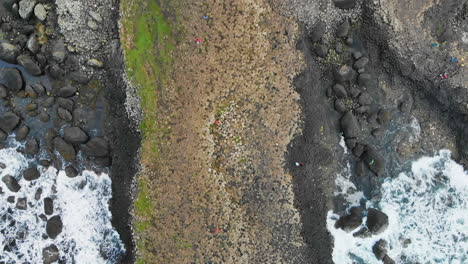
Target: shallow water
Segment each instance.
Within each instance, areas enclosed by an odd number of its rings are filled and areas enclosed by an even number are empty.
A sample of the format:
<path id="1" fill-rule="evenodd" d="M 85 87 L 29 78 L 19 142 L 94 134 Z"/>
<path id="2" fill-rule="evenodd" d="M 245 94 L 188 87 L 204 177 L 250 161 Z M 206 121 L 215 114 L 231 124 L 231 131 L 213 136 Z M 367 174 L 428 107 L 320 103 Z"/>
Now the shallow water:
<path id="1" fill-rule="evenodd" d="M 423 157 L 413 162 L 410 169 L 401 173 L 396 178 L 387 178 L 381 188 L 381 200 L 374 202 L 367 201 L 367 206 L 379 208 L 389 216 L 389 226 L 385 232 L 368 238 L 356 238 L 352 236 L 353 232 L 347 233 L 342 230 L 333 228 L 338 216 L 329 211 L 327 219 L 327 227 L 334 238 L 333 261 L 338 264 L 357 263 L 364 264 L 382 263 L 375 258 L 371 250 L 374 243 L 380 239 L 388 240 L 388 255 L 398 263 L 447 263 L 454 264 L 468 263 L 468 172 L 463 170 L 462 166 L 450 159 L 450 151 L 443 150 L 433 157 Z M 341 185 L 353 189 L 352 182 L 346 182 L 346 176 L 340 175 L 337 181 L 342 181 Z M 349 194 L 348 201 L 352 204 L 356 204 L 356 197 Z"/>
<path id="2" fill-rule="evenodd" d="M 108 207 L 108 202 L 112 195 L 111 181 L 108 175 L 104 173 L 98 175 L 91 171 L 84 171 L 74 179 L 66 176 L 64 171 L 57 171 L 54 167 L 47 168 L 37 166 L 42 175 L 39 179 L 29 182 L 21 178 L 21 172 L 30 165 L 34 164 L 35 160 L 27 159 L 13 147 L 0 150 L 0 162 L 5 164 L 6 168 L 1 170 L 0 178 L 6 175 L 10 175 L 16 178 L 21 186 L 20 192 L 12 193 L 1 180 L 0 185 L 3 192 L 0 196 L 0 229 L 2 233 L 0 237 L 0 262 L 11 263 L 42 263 L 42 249 L 54 243 L 59 248 L 61 257 L 59 263 L 116 263 L 125 250 L 117 232 L 113 228 L 111 224 L 111 214 Z M 46 222 L 38 216 L 44 213 L 44 204 L 43 200 L 46 196 L 54 199 L 54 215 L 60 215 L 63 223 L 63 231 L 54 239 L 46 238 Z M 18 198 L 27 198 L 27 210 L 16 209 L 16 202 Z M 35 195 L 38 189 L 43 189 L 40 199 L 36 200 Z M 11 203 L 6 200 L 10 196 L 15 197 L 15 202 Z"/>

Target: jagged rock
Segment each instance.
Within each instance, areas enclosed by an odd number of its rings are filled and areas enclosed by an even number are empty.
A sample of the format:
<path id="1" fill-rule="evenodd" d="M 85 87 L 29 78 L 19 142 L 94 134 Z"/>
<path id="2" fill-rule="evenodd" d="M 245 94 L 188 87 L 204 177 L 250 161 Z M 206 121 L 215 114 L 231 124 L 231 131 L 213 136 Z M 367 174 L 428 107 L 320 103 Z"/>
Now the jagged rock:
<path id="1" fill-rule="evenodd" d="M 27 198 L 18 198 L 17 200 L 16 207 L 17 209 L 22 210 L 26 210 L 27 208 Z"/>
<path id="2" fill-rule="evenodd" d="M 73 111 L 74 102 L 70 99 L 62 98 L 61 97 L 57 99 L 57 101 L 58 105 L 63 108 L 68 110 L 69 111 Z"/>
<path id="3" fill-rule="evenodd" d="M 41 5 L 40 3 L 36 5 L 34 9 L 34 13 L 35 17 L 41 21 L 43 21 L 45 20 L 47 16 L 47 12 L 42 4 Z"/>
<path id="4" fill-rule="evenodd" d="M 336 35 L 341 38 L 346 37 L 348 35 L 350 28 L 351 27 L 349 22 L 347 21 L 345 21 L 337 27 L 336 31 Z"/>
<path id="5" fill-rule="evenodd" d="M 317 44 L 319 45 L 316 45 L 315 50 L 314 48 L 315 53 L 318 57 L 322 57 L 323 58 L 327 56 L 328 54 L 328 49 L 325 45 L 321 44 Z"/>
<path id="6" fill-rule="evenodd" d="M 65 142 L 62 138 L 58 137 L 57 136 L 54 140 L 54 146 L 57 152 L 67 161 L 71 161 L 75 160 L 76 157 L 76 153 L 74 147 L 70 144 Z"/>
<path id="7" fill-rule="evenodd" d="M 369 63 L 369 59 L 366 57 L 362 57 L 356 61 L 353 66 L 356 69 L 360 69 L 364 67 Z"/>
<path id="8" fill-rule="evenodd" d="M 21 55 L 17 57 L 17 63 L 25 68 L 26 71 L 32 75 L 38 76 L 39 75 L 43 72 L 42 71 L 38 64 L 35 63 L 32 59 L 32 58 L 26 55 Z"/>
<path id="9" fill-rule="evenodd" d="M 77 169 L 73 166 L 69 165 L 70 166 L 65 167 L 65 172 L 68 177 L 72 178 L 77 177 L 79 173 Z"/>
<path id="10" fill-rule="evenodd" d="M 81 144 L 85 143 L 88 139 L 88 135 L 82 129 L 78 127 L 66 127 L 64 130 L 64 140 L 69 143 L 74 144 Z"/>
<path id="11" fill-rule="evenodd" d="M 91 59 L 87 61 L 87 65 L 94 68 L 102 68 L 104 67 L 104 63 L 102 61 L 95 59 Z"/>
<path id="12" fill-rule="evenodd" d="M 335 102 L 334 107 L 335 105 L 335 110 L 341 113 L 347 112 L 346 111 L 346 107 L 344 103 L 341 99 L 336 99 Z"/>
<path id="13" fill-rule="evenodd" d="M 20 186 L 15 178 L 9 175 L 5 175 L 7 176 L 2 177 L 2 180 L 8 189 L 12 192 L 18 192 L 21 188 L 21 186 Z"/>
<path id="14" fill-rule="evenodd" d="M 11 44 L 7 42 L 1 42 L 0 45 L 0 59 L 10 63 L 16 63 L 16 57 L 17 57 L 19 53 L 19 49 L 14 45 Z"/>
<path id="15" fill-rule="evenodd" d="M 386 248 L 388 244 L 387 245 L 387 241 L 381 239 L 375 243 L 372 248 L 372 250 L 374 254 L 378 260 L 382 260 L 387 253 L 387 249 Z"/>
<path id="16" fill-rule="evenodd" d="M 352 79 L 355 73 L 353 69 L 350 67 L 346 65 L 343 65 L 339 67 L 335 73 L 335 80 L 341 83 L 348 81 Z"/>
<path id="17" fill-rule="evenodd" d="M 23 79 L 21 74 L 19 70 L 14 68 L 4 68 L 0 73 L 0 83 L 6 86 L 12 93 L 16 93 L 22 89 L 23 89 Z"/>
<path id="18" fill-rule="evenodd" d="M 69 111 L 63 108 L 59 107 L 57 110 L 57 113 L 60 118 L 65 121 L 68 122 L 72 121 L 73 116 L 72 115 Z"/>
<path id="19" fill-rule="evenodd" d="M 47 247 L 42 250 L 42 254 L 43 264 L 51 264 L 59 260 L 60 254 L 59 255 L 59 250 L 56 245 L 53 244 Z"/>
<path id="20" fill-rule="evenodd" d="M 354 8 L 356 4 L 356 0 L 333 0 L 336 7 L 343 9 L 349 9 Z"/>
<path id="21" fill-rule="evenodd" d="M 335 228 L 339 228 L 342 229 L 347 232 L 350 232 L 355 229 L 359 227 L 362 223 L 362 208 L 358 207 L 353 207 L 350 214 L 340 217 L 339 219 L 335 224 Z"/>
<path id="22" fill-rule="evenodd" d="M 345 87 L 343 85 L 339 84 L 335 84 L 332 89 L 333 89 L 334 94 L 338 97 L 341 98 L 345 98 L 347 97 L 347 93 Z"/>
<path id="23" fill-rule="evenodd" d="M 346 138 L 357 138 L 360 132 L 360 128 L 358 122 L 356 118 L 351 112 L 346 112 L 340 120 L 341 128 Z"/>
<path id="24" fill-rule="evenodd" d="M 54 210 L 53 209 L 53 199 L 49 197 L 45 197 L 47 198 L 44 198 L 44 213 L 47 215 L 52 215 Z"/>
<path id="25" fill-rule="evenodd" d="M 27 42 L 26 46 L 29 51 L 34 54 L 36 54 L 39 50 L 39 43 L 35 35 L 36 34 L 31 34 Z"/>
<path id="26" fill-rule="evenodd" d="M 70 97 L 76 94 L 77 90 L 77 88 L 73 86 L 69 85 L 68 85 L 64 87 L 63 87 L 58 91 L 57 95 L 61 97 Z"/>
<path id="27" fill-rule="evenodd" d="M 31 167 L 27 169 L 23 172 L 23 178 L 28 181 L 32 181 L 38 179 L 40 176 L 40 174 L 36 167 Z"/>
<path id="28" fill-rule="evenodd" d="M 21 18 L 25 19 L 29 19 L 30 16 L 33 11 L 36 1 L 34 0 L 21 0 L 19 3 L 19 14 Z"/>
<path id="29" fill-rule="evenodd" d="M 388 226 L 388 216 L 384 213 L 380 211 L 373 208 L 369 208 L 367 218 L 366 225 L 369 230 L 372 234 L 378 234 L 384 231 L 385 231 Z"/>
<path id="30" fill-rule="evenodd" d="M 46 232 L 49 237 L 49 238 L 54 239 L 61 233 L 63 228 L 63 224 L 61 219 L 60 216 L 57 215 L 52 217 L 47 221 L 46 226 Z"/>
<path id="31" fill-rule="evenodd" d="M 99 137 L 95 137 L 90 140 L 84 145 L 81 146 L 81 149 L 85 155 L 92 157 L 105 157 L 109 155 L 109 146 L 107 141 L 103 138 Z"/>
<path id="32" fill-rule="evenodd" d="M 26 154 L 33 155 L 38 153 L 39 151 L 39 145 L 36 139 L 35 138 L 31 138 L 26 142 L 24 151 Z"/>
<path id="33" fill-rule="evenodd" d="M 383 157 L 375 150 L 371 148 L 368 147 L 362 157 L 364 161 L 372 172 L 373 172 L 378 176 L 383 176 L 385 171 L 385 161 Z"/>
<path id="34" fill-rule="evenodd" d="M 6 112 L 0 116 L 0 129 L 6 132 L 7 133 L 11 133 L 18 125 L 20 121 L 20 119 L 15 113 L 11 112 Z"/>
<path id="35" fill-rule="evenodd" d="M 8 90 L 4 85 L 0 84 L 0 98 L 4 99 L 5 98 L 8 96 Z"/>
<path id="36" fill-rule="evenodd" d="M 359 97 L 358 101 L 360 105 L 364 105 L 363 106 L 372 104 L 373 100 L 373 99 L 368 93 L 364 92 L 359 96 Z"/>
<path id="37" fill-rule="evenodd" d="M 312 42 L 316 42 L 320 40 L 325 33 L 326 31 L 326 25 L 323 21 L 319 21 L 313 28 L 309 35 Z"/>

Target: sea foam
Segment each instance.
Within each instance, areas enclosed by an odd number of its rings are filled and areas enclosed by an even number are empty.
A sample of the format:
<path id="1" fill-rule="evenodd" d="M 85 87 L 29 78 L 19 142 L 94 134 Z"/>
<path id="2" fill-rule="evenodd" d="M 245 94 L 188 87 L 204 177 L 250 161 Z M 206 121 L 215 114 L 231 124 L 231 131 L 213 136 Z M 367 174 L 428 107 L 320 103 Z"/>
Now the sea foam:
<path id="1" fill-rule="evenodd" d="M 46 168 L 38 166 L 41 175 L 39 179 L 29 182 L 21 178 L 21 172 L 33 164 L 35 160 L 30 160 L 25 157 L 14 148 L 0 149 L 0 161 L 6 165 L 5 169 L 1 169 L 0 178 L 6 175 L 10 175 L 16 178 L 21 187 L 18 193 L 10 192 L 4 183 L 0 180 L 0 186 L 4 192 L 0 196 L 0 229 L 2 233 L 0 237 L 0 262 L 11 263 L 42 263 L 42 249 L 54 243 L 59 248 L 60 254 L 60 263 L 116 263 L 125 250 L 117 232 L 111 227 L 111 214 L 108 207 L 108 202 L 112 195 L 110 177 L 104 173 L 98 175 L 91 171 L 84 171 L 75 178 L 68 178 L 64 171 L 58 171 L 53 167 Z M 54 239 L 46 238 L 46 222 L 38 216 L 44 213 L 44 205 L 43 198 L 50 197 L 54 202 L 54 215 L 60 215 L 63 223 L 63 231 Z M 27 198 L 27 210 L 20 210 L 16 208 L 16 202 L 19 198 Z M 38 189 L 43 189 L 40 199 L 36 200 L 35 196 Z M 9 196 L 15 196 L 15 203 L 6 202 Z"/>
<path id="2" fill-rule="evenodd" d="M 462 166 L 450 159 L 450 151 L 442 150 L 436 156 L 420 158 L 412 164 L 411 171 L 400 173 L 397 177 L 386 179 L 381 188 L 382 196 L 380 201 L 373 203 L 367 201 L 367 206 L 379 208 L 389 216 L 389 226 L 385 232 L 368 238 L 356 238 L 352 236 L 353 232 L 347 233 L 340 229 L 335 229 L 334 225 L 338 217 L 331 212 L 328 213 L 327 226 L 334 238 L 333 261 L 338 264 L 359 263 L 365 264 L 382 263 L 377 260 L 372 252 L 372 247 L 377 240 L 382 239 L 388 240 L 388 255 L 399 263 L 445 263 L 455 264 L 468 263 L 468 172 L 463 170 Z"/>

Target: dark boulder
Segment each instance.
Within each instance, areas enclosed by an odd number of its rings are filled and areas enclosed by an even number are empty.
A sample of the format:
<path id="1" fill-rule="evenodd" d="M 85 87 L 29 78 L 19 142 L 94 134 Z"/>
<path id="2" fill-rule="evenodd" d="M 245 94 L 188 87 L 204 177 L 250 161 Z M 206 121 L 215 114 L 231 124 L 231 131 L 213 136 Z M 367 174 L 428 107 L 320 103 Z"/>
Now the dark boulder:
<path id="1" fill-rule="evenodd" d="M 36 54 L 39 50 L 39 43 L 35 35 L 36 34 L 31 34 L 29 38 L 28 39 L 26 46 L 29 51 L 34 54 Z"/>
<path id="2" fill-rule="evenodd" d="M 40 174 L 36 167 L 31 167 L 23 171 L 23 178 L 28 181 L 30 181 L 38 179 L 40 176 Z"/>
<path id="3" fill-rule="evenodd" d="M 49 107 L 53 105 L 55 101 L 55 98 L 53 97 L 48 97 L 44 100 L 43 105 L 45 107 Z"/>
<path id="4" fill-rule="evenodd" d="M 33 155 L 38 153 L 39 151 L 39 145 L 36 139 L 35 138 L 31 138 L 26 142 L 24 151 L 26 154 Z"/>
<path id="5" fill-rule="evenodd" d="M 37 93 L 36 93 L 32 87 L 33 86 L 27 85 L 26 84 L 25 91 L 26 93 L 29 97 L 34 99 L 38 97 Z"/>
<path id="6" fill-rule="evenodd" d="M 351 150 L 356 146 L 357 140 L 353 138 L 349 139 L 347 139 L 345 140 L 346 146 L 349 148 L 347 149 L 351 149 Z"/>
<path id="7" fill-rule="evenodd" d="M 0 141 L 4 141 L 8 138 L 8 134 L 6 133 L 2 130 L 0 130 Z"/>
<path id="8" fill-rule="evenodd" d="M 53 213 L 53 199 L 49 197 L 45 197 L 47 198 L 44 198 L 44 213 L 47 215 L 52 215 Z"/>
<path id="9" fill-rule="evenodd" d="M 65 45 L 63 41 L 60 40 L 55 43 L 54 44 L 52 48 L 52 59 L 59 63 L 61 63 L 66 59 L 67 55 L 67 53 Z"/>
<path id="10" fill-rule="evenodd" d="M 27 208 L 27 198 L 18 198 L 17 200 L 16 207 L 17 209 L 22 210 L 26 210 Z"/>
<path id="11" fill-rule="evenodd" d="M 361 106 L 359 107 L 354 111 L 359 114 L 364 114 L 369 112 L 370 111 L 370 107 L 368 106 Z"/>
<path id="12" fill-rule="evenodd" d="M 373 99 L 367 92 L 363 92 L 359 97 L 358 101 L 360 105 L 368 105 L 372 104 L 373 100 Z"/>
<path id="13" fill-rule="evenodd" d="M 391 114 L 388 110 L 382 109 L 380 109 L 377 116 L 377 120 L 379 123 L 379 124 L 383 125 L 387 124 L 390 120 L 391 118 Z"/>
<path id="14" fill-rule="evenodd" d="M 339 228 L 347 232 L 350 232 L 359 227 L 362 223 L 362 217 L 363 219 L 362 212 L 362 208 L 358 207 L 353 207 L 349 215 L 341 216 L 335 224 L 335 228 Z"/>
<path id="15" fill-rule="evenodd" d="M 375 129 L 370 133 L 374 136 L 374 137 L 379 138 L 381 139 L 385 134 L 385 130 L 382 128 L 377 128 Z"/>
<path id="16" fill-rule="evenodd" d="M 52 217 L 47 221 L 46 227 L 46 231 L 49 238 L 54 239 L 61 233 L 63 228 L 63 224 L 61 219 L 60 216 L 57 215 Z"/>
<path id="17" fill-rule="evenodd" d="M 356 118 L 351 112 L 346 112 L 340 120 L 341 128 L 346 138 L 357 138 L 360 132 L 360 128 L 358 122 Z"/>
<path id="18" fill-rule="evenodd" d="M 336 31 L 336 35 L 341 38 L 346 37 L 348 34 L 351 27 L 349 22 L 347 21 L 345 21 L 337 27 Z"/>
<path id="19" fill-rule="evenodd" d="M 324 58 L 325 57 L 328 55 L 328 50 L 327 46 L 326 46 L 322 44 L 319 44 L 315 46 L 314 51 L 317 56 L 320 57 Z"/>
<path id="20" fill-rule="evenodd" d="M 81 146 L 81 150 L 88 156 L 93 157 L 105 157 L 109 155 L 109 145 L 107 141 L 103 138 L 99 137 L 95 137 L 90 140 L 84 145 Z"/>
<path id="21" fill-rule="evenodd" d="M 355 172 L 358 177 L 364 177 L 368 175 L 368 168 L 365 163 L 365 162 L 361 160 L 362 161 L 360 161 L 356 163 Z"/>
<path id="22" fill-rule="evenodd" d="M 64 130 L 64 140 L 69 143 L 74 144 L 81 144 L 85 143 L 88 139 L 88 135 L 82 129 L 78 127 L 66 127 Z"/>
<path id="23" fill-rule="evenodd" d="M 74 102 L 70 99 L 59 97 L 57 100 L 58 105 L 63 108 L 66 109 L 71 112 L 72 111 L 73 111 Z"/>
<path id="24" fill-rule="evenodd" d="M 70 166 L 65 167 L 65 172 L 68 177 L 72 178 L 77 177 L 79 172 L 78 171 L 74 166 L 68 165 Z"/>
<path id="25" fill-rule="evenodd" d="M 320 40 L 322 38 L 326 31 L 326 25 L 323 21 L 319 21 L 313 28 L 309 35 L 312 42 L 316 42 Z"/>
<path id="26" fill-rule="evenodd" d="M 66 73 L 66 72 L 60 65 L 56 64 L 54 65 L 53 65 L 49 68 L 49 72 L 50 76 L 57 80 L 61 80 L 64 76 Z"/>
<path id="27" fill-rule="evenodd" d="M 347 93 L 345 87 L 343 85 L 339 84 L 335 84 L 332 88 L 335 95 L 340 98 L 345 98 L 347 97 Z"/>
<path id="28" fill-rule="evenodd" d="M 413 105 L 413 99 L 410 97 L 400 103 L 399 106 L 400 111 L 404 113 L 410 113 Z"/>
<path id="29" fill-rule="evenodd" d="M 67 110 L 64 108 L 60 107 L 57 109 L 57 113 L 59 117 L 59 118 L 67 122 L 71 122 L 73 118 L 72 114 Z"/>
<path id="30" fill-rule="evenodd" d="M 384 213 L 380 211 L 373 208 L 369 208 L 368 211 L 366 225 L 369 231 L 373 234 L 378 234 L 384 231 L 385 231 L 388 226 L 388 216 Z"/>
<path id="31" fill-rule="evenodd" d="M 375 243 L 372 248 L 372 250 L 374 254 L 378 260 L 382 260 L 387 253 L 387 249 L 386 248 L 388 244 L 387 245 L 387 241 L 381 239 Z"/>
<path id="32" fill-rule="evenodd" d="M 335 45 L 335 50 L 337 54 L 341 54 L 343 51 L 343 44 L 341 42 L 337 42 Z"/>
<path id="33" fill-rule="evenodd" d="M 56 137 L 54 140 L 54 146 L 56 151 L 67 161 L 71 161 L 75 160 L 76 156 L 76 153 L 74 148 L 73 145 L 70 144 L 66 142 L 61 138 L 60 137 Z"/>
<path id="34" fill-rule="evenodd" d="M 371 78 L 372 79 L 370 74 L 368 73 L 361 73 L 363 74 L 359 74 L 358 81 L 359 85 L 364 86 L 368 86 L 366 87 L 370 86 L 371 82 Z"/>
<path id="35" fill-rule="evenodd" d="M 77 90 L 77 88 L 73 86 L 69 85 L 68 85 L 64 87 L 63 87 L 58 91 L 57 95 L 61 97 L 70 97 L 76 94 Z"/>
<path id="36" fill-rule="evenodd" d="M 12 68 L 5 68 L 0 71 L 0 83 L 6 86 L 12 93 L 16 93 L 23 89 L 23 83 L 24 85 L 23 79 L 21 73 L 18 69 Z"/>
<path id="37" fill-rule="evenodd" d="M 346 107 L 344 103 L 341 99 L 336 99 L 334 104 L 335 108 L 335 110 L 341 113 L 347 112 L 346 111 Z"/>
<path id="38" fill-rule="evenodd" d="M 385 159 L 375 150 L 371 148 L 367 148 L 367 149 L 363 155 L 362 158 L 372 172 L 373 172 L 378 176 L 383 176 L 385 171 Z"/>
<path id="39" fill-rule="evenodd" d="M 361 94 L 361 90 L 353 86 L 351 86 L 349 90 L 349 93 L 353 99 L 358 98 Z"/>
<path id="40" fill-rule="evenodd" d="M 353 58 L 356 60 L 360 59 L 363 55 L 361 52 L 357 51 L 356 51 L 352 53 Z"/>
<path id="41" fill-rule="evenodd" d="M 19 53 L 19 49 L 16 46 L 4 41 L 0 43 L 0 60 L 3 60 L 10 63 L 16 63 L 16 57 L 17 57 Z"/>
<path id="42" fill-rule="evenodd" d="M 43 264 L 51 264 L 58 261 L 60 256 L 59 251 L 59 249 L 53 244 L 47 247 L 46 247 L 42 250 L 42 254 Z"/>
<path id="43" fill-rule="evenodd" d="M 391 258 L 387 255 L 385 255 L 382 260 L 383 262 L 383 264 L 396 264 L 396 262 Z"/>
<path id="44" fill-rule="evenodd" d="M 343 9 L 350 9 L 355 7 L 357 1 L 355 0 L 333 0 L 336 7 Z"/>
<path id="45" fill-rule="evenodd" d="M 50 119 L 49 113 L 48 115 L 46 112 L 40 112 L 38 116 L 38 117 L 40 121 L 45 123 L 49 121 Z"/>
<path id="46" fill-rule="evenodd" d="M 3 99 L 7 97 L 8 95 L 8 90 L 4 85 L 0 84 L 0 98 Z"/>
<path id="47" fill-rule="evenodd" d="M 37 76 L 41 74 L 42 72 L 42 71 L 38 64 L 32 60 L 32 58 L 26 55 L 21 55 L 17 57 L 17 63 L 25 68 L 26 71 L 32 75 Z"/>
<path id="48" fill-rule="evenodd" d="M 34 103 L 29 103 L 31 104 L 26 105 L 25 109 L 28 111 L 33 111 L 37 110 L 38 106 L 38 105 Z"/>
<path id="49" fill-rule="evenodd" d="M 369 59 L 366 57 L 362 57 L 356 61 L 353 66 L 356 69 L 360 69 L 364 67 L 369 63 Z"/>
<path id="50" fill-rule="evenodd" d="M 37 200 L 37 201 L 41 199 L 42 191 L 43 193 L 42 188 L 38 188 L 35 193 L 35 200 Z"/>
<path id="51" fill-rule="evenodd" d="M 337 82 L 342 83 L 348 81 L 349 81 L 354 78 L 355 74 L 355 71 L 350 67 L 346 65 L 341 65 L 336 71 L 334 75 Z"/>
<path id="52" fill-rule="evenodd" d="M 42 95 L 46 94 L 46 90 L 44 86 L 42 84 L 36 83 L 37 84 L 33 84 L 32 87 L 34 90 L 38 95 Z"/>
<path id="53" fill-rule="evenodd" d="M 21 186 L 20 186 L 15 178 L 9 175 L 5 175 L 7 176 L 2 177 L 2 180 L 5 184 L 8 189 L 12 192 L 18 192 L 21 188 Z"/>
<path id="54" fill-rule="evenodd" d="M 361 157 L 365 150 L 365 145 L 358 143 L 357 143 L 355 147 L 354 147 L 352 151 L 355 156 L 359 158 L 360 157 Z"/>

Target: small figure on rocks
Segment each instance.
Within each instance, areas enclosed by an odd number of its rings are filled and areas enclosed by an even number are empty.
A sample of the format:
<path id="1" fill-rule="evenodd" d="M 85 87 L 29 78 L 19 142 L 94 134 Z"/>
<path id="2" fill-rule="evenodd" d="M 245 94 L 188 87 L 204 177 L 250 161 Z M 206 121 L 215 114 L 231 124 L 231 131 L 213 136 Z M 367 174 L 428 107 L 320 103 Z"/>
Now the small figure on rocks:
<path id="1" fill-rule="evenodd" d="M 201 39 L 198 37 L 197 38 L 196 36 L 195 41 L 198 46 L 201 42 Z"/>
<path id="2" fill-rule="evenodd" d="M 302 162 L 295 162 L 295 165 L 298 167 L 303 167 L 305 164 Z"/>
<path id="3" fill-rule="evenodd" d="M 448 74 L 446 73 L 442 73 L 444 74 L 440 74 L 440 77 L 443 79 L 447 79 L 448 78 Z"/>

